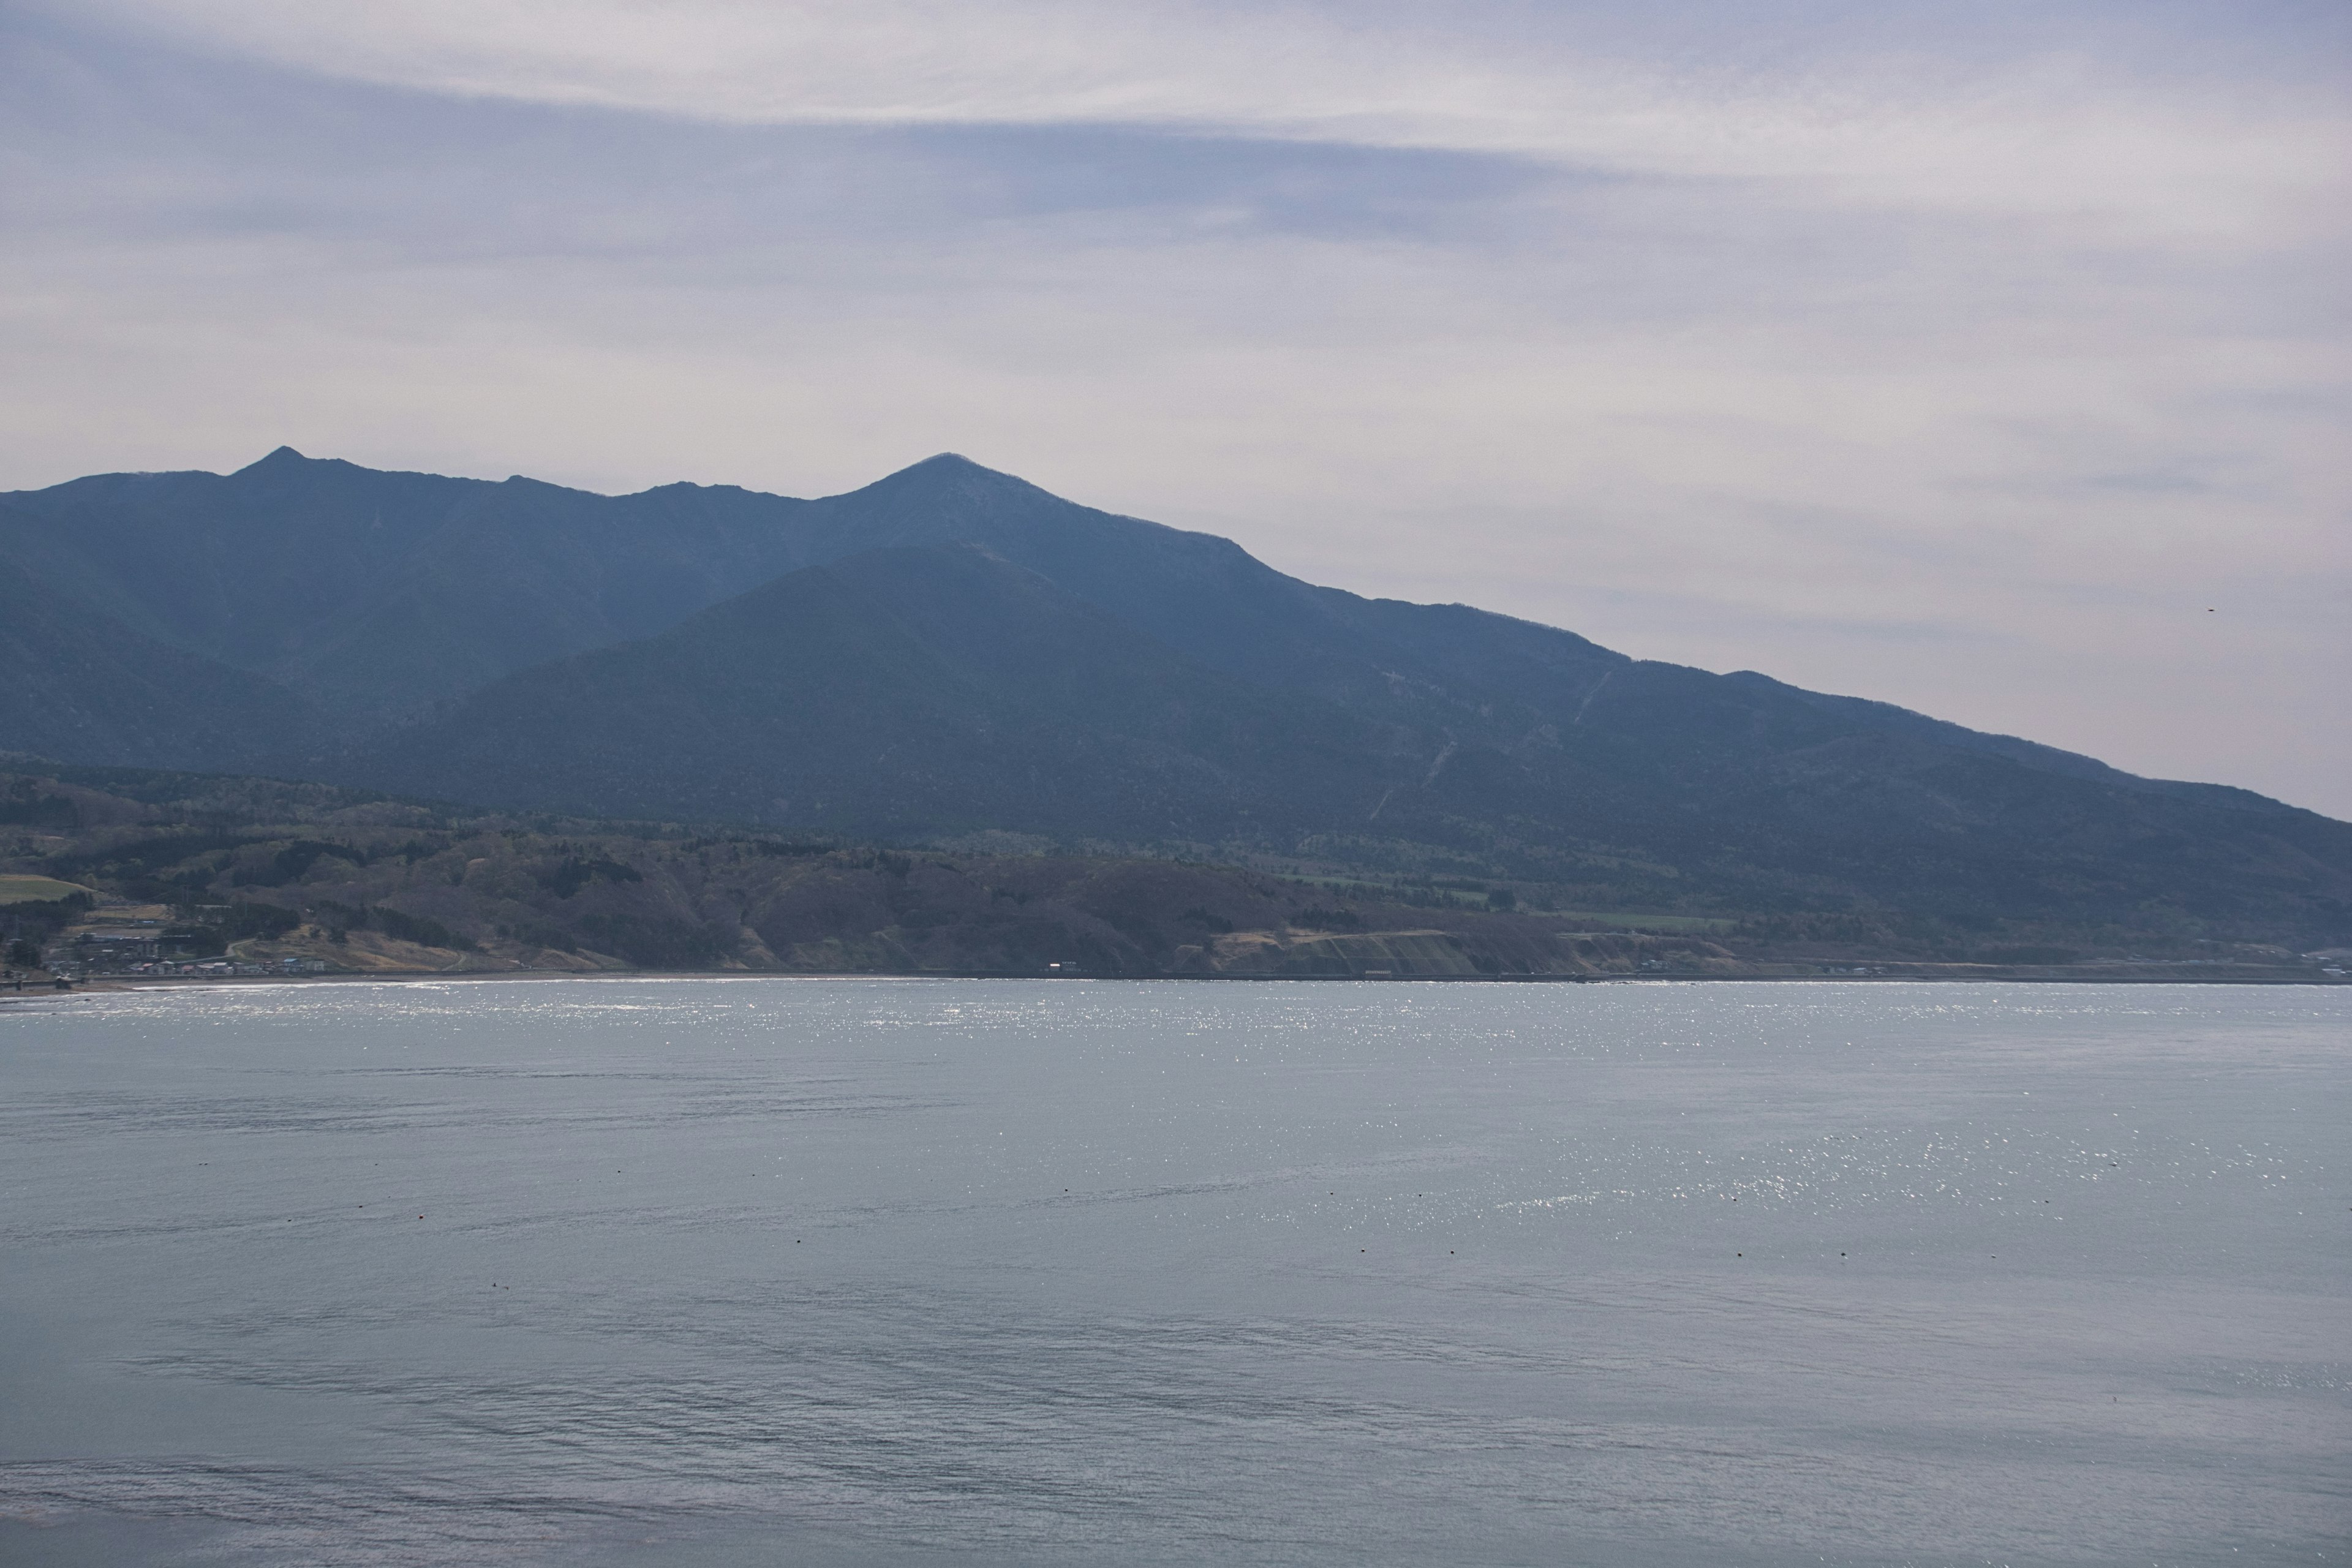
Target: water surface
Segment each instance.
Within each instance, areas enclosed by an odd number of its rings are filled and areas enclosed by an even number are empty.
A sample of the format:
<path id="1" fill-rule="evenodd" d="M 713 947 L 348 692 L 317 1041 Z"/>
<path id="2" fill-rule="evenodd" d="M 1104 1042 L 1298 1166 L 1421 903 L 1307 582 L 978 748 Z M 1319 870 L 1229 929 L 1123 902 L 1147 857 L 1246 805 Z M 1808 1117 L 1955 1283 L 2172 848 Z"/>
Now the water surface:
<path id="1" fill-rule="evenodd" d="M 1606 986 L 597 980 L 263 986 L 87 996 L 0 1009 L 0 1559 L 21 1563 L 2344 1563 L 2352 1519 L 2352 1186 L 2345 1180 L 2352 994 L 2310 988 L 1629 984 Z"/>

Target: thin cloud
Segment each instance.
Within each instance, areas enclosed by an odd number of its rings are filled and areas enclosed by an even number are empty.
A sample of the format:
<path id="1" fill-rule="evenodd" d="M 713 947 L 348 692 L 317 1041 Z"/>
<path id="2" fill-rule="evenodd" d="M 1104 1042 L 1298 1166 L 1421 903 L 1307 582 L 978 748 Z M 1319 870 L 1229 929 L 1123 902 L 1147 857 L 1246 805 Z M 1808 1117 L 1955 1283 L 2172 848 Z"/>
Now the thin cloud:
<path id="1" fill-rule="evenodd" d="M 2207 243 L 2242 243 L 2314 218 L 2317 199 L 2342 187 L 2352 143 L 2335 83 L 2272 79 L 2263 89 L 2179 93 L 2174 81 L 2115 65 L 2121 20 L 2084 7 L 2074 32 L 2029 34 L 2029 47 L 2000 54 L 1948 22 L 1923 41 L 1791 7 L 1723 13 L 1721 28 L 1631 35 L 1588 7 L 1223 5 L 1127 0 L 1030 0 L 979 6 L 938 0 L 409 0 L 396 6 L 295 0 L 75 0 L 74 12 L 193 45 L 355 79 L 450 94 L 614 108 L 753 124 L 1151 126 L 1179 132 L 1506 153 L 1652 175 L 1785 181 L 1804 199 L 1908 209 L 2040 215 Z"/>

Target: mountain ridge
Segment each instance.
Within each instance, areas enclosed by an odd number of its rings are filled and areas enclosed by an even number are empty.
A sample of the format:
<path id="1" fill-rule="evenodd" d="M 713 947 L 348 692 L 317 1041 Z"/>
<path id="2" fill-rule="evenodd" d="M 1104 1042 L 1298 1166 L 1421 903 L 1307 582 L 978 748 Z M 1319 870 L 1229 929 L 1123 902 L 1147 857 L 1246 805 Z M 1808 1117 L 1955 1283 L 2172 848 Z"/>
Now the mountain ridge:
<path id="1" fill-rule="evenodd" d="M 37 593 L 76 609 L 99 641 L 175 649 L 178 689 L 242 694 L 179 739 L 103 720 L 104 691 L 72 699 L 94 717 L 78 731 L 0 717 L 0 748 L 82 750 L 62 761 L 210 766 L 410 790 L 520 809 L 609 810 L 907 837 L 999 829 L 1211 858 L 1290 860 L 1391 879 L 1466 868 L 1675 909 L 1911 908 L 1948 919 L 2233 921 L 2323 933 L 2352 921 L 2352 826 L 2229 786 L 2139 778 L 2083 755 L 1864 700 L 1628 657 L 1565 630 L 1467 607 L 1370 598 L 1286 576 L 1229 540 L 1086 507 L 953 454 L 939 454 L 843 495 L 808 500 L 680 482 L 614 498 L 539 482 L 392 473 L 280 448 L 234 474 L 104 475 L 0 498 L 0 549 Z M 1122 689 L 1013 658 L 1027 639 Z M 776 802 L 823 799 L 865 814 L 813 820 Z M 276 729 L 231 709 L 275 707 Z"/>

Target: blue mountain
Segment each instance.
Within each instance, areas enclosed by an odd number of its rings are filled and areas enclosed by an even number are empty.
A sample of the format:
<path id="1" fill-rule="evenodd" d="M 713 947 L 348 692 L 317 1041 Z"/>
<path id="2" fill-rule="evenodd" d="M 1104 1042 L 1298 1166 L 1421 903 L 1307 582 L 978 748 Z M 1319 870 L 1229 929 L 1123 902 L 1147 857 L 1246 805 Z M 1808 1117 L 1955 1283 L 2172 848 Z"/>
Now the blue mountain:
<path id="1" fill-rule="evenodd" d="M 928 840 L 992 830 L 1152 854 L 1300 864 L 1389 879 L 1474 872 L 1555 888 L 1568 907 L 1891 912 L 1962 925 L 2025 919 L 2337 941 L 2352 927 L 2352 826 L 2235 788 L 2138 778 L 2074 753 L 1769 679 L 1629 658 L 1568 632 L 1475 609 L 1365 598 L 1283 575 L 1226 540 L 1089 509 L 953 455 L 931 458 L 850 494 L 807 500 L 685 483 L 614 498 L 516 479 L 497 483 L 374 470 L 280 450 L 236 474 L 105 475 L 0 498 L 0 597 L 47 616 L 7 647 L 32 677 L 0 703 L 0 746 L 75 762 L 268 772 L 505 807 Z"/>

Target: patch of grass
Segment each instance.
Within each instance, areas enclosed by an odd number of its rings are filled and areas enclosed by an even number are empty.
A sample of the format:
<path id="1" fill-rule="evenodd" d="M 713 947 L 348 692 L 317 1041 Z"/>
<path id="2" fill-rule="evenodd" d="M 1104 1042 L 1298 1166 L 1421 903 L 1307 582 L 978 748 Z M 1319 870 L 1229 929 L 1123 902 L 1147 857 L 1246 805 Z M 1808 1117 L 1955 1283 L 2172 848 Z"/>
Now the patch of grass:
<path id="1" fill-rule="evenodd" d="M 1563 934 L 1590 934 L 1616 931 L 1644 931 L 1675 933 L 1711 932 L 1730 931 L 1738 922 L 1728 918 L 1574 911 L 1559 911 L 1553 918 L 1560 925 Z"/>
<path id="2" fill-rule="evenodd" d="M 91 889 L 68 882 L 37 875 L 0 874 L 0 905 L 24 902 L 58 900 L 79 894 L 90 893 Z"/>

